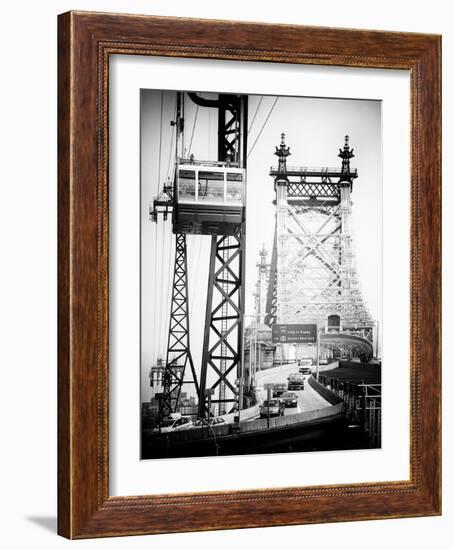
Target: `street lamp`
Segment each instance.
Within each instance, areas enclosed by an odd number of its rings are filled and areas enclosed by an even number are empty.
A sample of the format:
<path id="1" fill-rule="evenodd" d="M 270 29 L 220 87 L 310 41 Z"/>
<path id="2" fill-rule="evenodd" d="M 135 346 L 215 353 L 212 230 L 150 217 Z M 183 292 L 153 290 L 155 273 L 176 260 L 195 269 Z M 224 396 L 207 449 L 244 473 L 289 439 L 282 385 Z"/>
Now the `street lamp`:
<path id="1" fill-rule="evenodd" d="M 317 339 L 316 343 L 317 347 L 317 354 L 316 373 L 316 380 L 319 381 L 319 371 L 320 351 L 320 331 L 317 327 Z"/>
<path id="2" fill-rule="evenodd" d="M 271 391 L 272 391 L 274 387 L 274 383 L 265 383 L 264 385 L 264 389 L 267 390 L 267 426 L 269 430 L 270 424 L 270 407 Z"/>
<path id="3" fill-rule="evenodd" d="M 251 318 L 255 320 L 255 324 L 254 328 L 251 323 L 249 326 L 244 328 L 243 343 L 243 350 L 245 347 L 245 328 L 253 329 L 253 337 L 250 333 L 249 342 L 249 372 L 248 387 L 255 385 L 255 381 L 257 366 L 257 364 L 261 372 L 261 363 L 260 365 L 261 355 L 260 349 L 258 346 L 258 323 L 256 320 L 256 315 L 248 314 L 244 314 L 242 318 Z M 253 343 L 253 363 L 252 360 L 252 341 Z M 258 350 L 258 359 L 257 356 L 257 348 Z"/>

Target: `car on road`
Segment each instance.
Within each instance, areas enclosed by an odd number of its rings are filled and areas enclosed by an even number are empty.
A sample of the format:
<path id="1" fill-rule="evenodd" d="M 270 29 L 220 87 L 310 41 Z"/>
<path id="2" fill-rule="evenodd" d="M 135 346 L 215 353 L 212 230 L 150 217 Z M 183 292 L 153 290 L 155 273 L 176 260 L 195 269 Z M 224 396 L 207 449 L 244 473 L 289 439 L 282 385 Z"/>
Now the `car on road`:
<path id="1" fill-rule="evenodd" d="M 305 375 L 310 375 L 312 370 L 311 367 L 299 367 L 299 373 Z"/>
<path id="2" fill-rule="evenodd" d="M 260 418 L 265 418 L 277 416 L 284 416 L 285 407 L 284 403 L 279 399 L 272 399 L 268 401 L 266 399 L 262 405 L 260 411 Z"/>
<path id="3" fill-rule="evenodd" d="M 189 429 L 193 424 L 191 419 L 187 417 L 181 417 L 179 418 L 172 418 L 164 419 L 160 425 L 153 429 L 153 433 L 167 433 Z"/>
<path id="4" fill-rule="evenodd" d="M 288 390 L 303 390 L 304 388 L 304 375 L 300 373 L 291 373 L 288 377 Z"/>
<path id="5" fill-rule="evenodd" d="M 281 399 L 285 406 L 286 407 L 297 407 L 298 403 L 298 398 L 296 394 L 297 393 L 286 391 L 288 392 L 284 392 L 281 396 Z"/>
<path id="6" fill-rule="evenodd" d="M 287 391 L 287 384 L 283 383 L 278 383 L 273 386 L 273 397 L 278 397 L 286 391 Z"/>
<path id="7" fill-rule="evenodd" d="M 311 374 L 312 364 L 313 364 L 312 359 L 300 359 L 298 362 L 299 369 L 299 373 L 306 375 L 310 375 Z"/>

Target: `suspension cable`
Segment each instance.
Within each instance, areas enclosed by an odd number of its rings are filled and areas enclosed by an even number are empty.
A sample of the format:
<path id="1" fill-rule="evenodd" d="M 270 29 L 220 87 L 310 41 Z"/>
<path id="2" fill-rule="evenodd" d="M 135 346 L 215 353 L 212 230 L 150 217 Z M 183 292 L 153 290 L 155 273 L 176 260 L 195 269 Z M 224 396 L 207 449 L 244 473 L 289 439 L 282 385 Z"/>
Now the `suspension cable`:
<path id="1" fill-rule="evenodd" d="M 161 90 L 161 95 L 160 116 L 160 130 L 159 151 L 158 173 L 158 194 L 160 193 L 161 181 L 160 182 L 161 174 L 161 164 L 162 142 L 162 137 L 163 115 L 163 90 Z"/>
<path id="2" fill-rule="evenodd" d="M 263 124 L 259 133 L 258 133 L 257 137 L 254 142 L 247 155 L 247 158 L 249 158 L 261 135 L 272 113 L 279 98 L 279 96 L 277 96 L 265 120 Z"/>
<path id="3" fill-rule="evenodd" d="M 210 159 L 211 147 L 211 138 L 210 140 L 211 134 L 211 109 L 208 109 L 208 151 L 208 159 Z"/>
<path id="4" fill-rule="evenodd" d="M 157 366 L 157 364 L 159 345 L 157 341 L 157 332 L 156 328 L 157 324 L 157 291 L 158 287 L 157 282 L 157 263 L 155 260 L 154 265 L 154 277 L 153 284 L 154 288 L 153 303 L 153 342 L 155 355 L 154 362 Z M 158 224 L 153 224 L 155 229 L 155 252 L 157 257 L 158 241 Z"/>
<path id="5" fill-rule="evenodd" d="M 248 133 L 250 134 L 252 128 L 256 118 L 258 112 L 262 102 L 264 96 L 261 96 L 257 107 L 250 125 L 248 129 Z"/>
<path id="6" fill-rule="evenodd" d="M 172 127 L 171 139 L 169 152 L 167 168 L 166 177 L 165 181 L 168 183 L 170 168 L 173 150 L 173 143 L 176 125 L 177 123 L 176 119 L 177 107 L 177 102 L 175 102 L 174 114 L 173 119 L 175 122 Z"/>
<path id="7" fill-rule="evenodd" d="M 194 134 L 195 129 L 197 121 L 198 113 L 199 109 L 199 105 L 197 105 L 194 119 L 190 141 L 189 145 L 188 154 L 187 156 L 190 157 L 191 150 Z"/>
<path id="8" fill-rule="evenodd" d="M 160 290 L 159 308 L 159 345 L 160 349 L 166 350 L 165 335 L 165 329 L 164 324 L 162 321 L 162 316 L 164 312 L 164 293 Z M 162 230 L 160 242 L 161 243 L 160 266 L 160 272 L 159 285 L 161 290 L 164 285 L 163 281 L 164 275 L 164 265 L 165 251 L 169 249 L 165 244 L 166 230 L 166 224 L 161 224 Z M 172 284 L 170 282 L 170 287 Z"/>

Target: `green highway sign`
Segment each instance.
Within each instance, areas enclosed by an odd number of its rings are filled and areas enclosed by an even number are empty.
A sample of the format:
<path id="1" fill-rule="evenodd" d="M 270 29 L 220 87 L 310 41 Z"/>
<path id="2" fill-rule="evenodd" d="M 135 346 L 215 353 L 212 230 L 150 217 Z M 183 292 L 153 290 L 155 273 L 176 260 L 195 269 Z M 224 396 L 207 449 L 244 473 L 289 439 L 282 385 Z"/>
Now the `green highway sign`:
<path id="1" fill-rule="evenodd" d="M 317 339 L 317 324 L 272 324 L 272 339 L 273 343 L 316 343 Z"/>

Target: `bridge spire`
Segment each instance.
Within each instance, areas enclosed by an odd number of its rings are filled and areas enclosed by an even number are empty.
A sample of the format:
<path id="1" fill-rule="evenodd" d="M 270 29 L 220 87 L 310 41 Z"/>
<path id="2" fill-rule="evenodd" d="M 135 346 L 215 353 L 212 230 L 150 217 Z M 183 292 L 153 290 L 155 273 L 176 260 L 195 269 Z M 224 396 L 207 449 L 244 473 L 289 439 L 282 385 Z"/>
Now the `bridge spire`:
<path id="1" fill-rule="evenodd" d="M 276 146 L 274 155 L 278 156 L 278 172 L 280 176 L 286 174 L 286 158 L 291 155 L 290 148 L 286 146 L 285 141 L 285 133 L 281 133 L 281 142 L 279 147 Z"/>
<path id="2" fill-rule="evenodd" d="M 349 135 L 345 135 L 345 141 L 343 149 L 340 148 L 338 156 L 342 159 L 341 177 L 339 183 L 347 183 L 352 184 L 351 174 L 350 169 L 350 159 L 354 157 L 354 152 L 353 154 L 354 149 L 350 148 L 349 143 Z"/>

